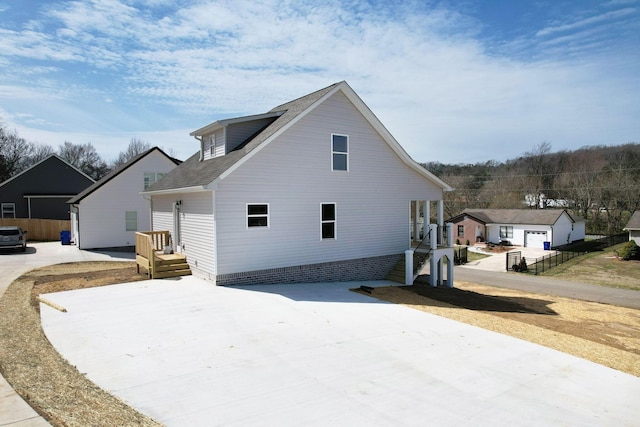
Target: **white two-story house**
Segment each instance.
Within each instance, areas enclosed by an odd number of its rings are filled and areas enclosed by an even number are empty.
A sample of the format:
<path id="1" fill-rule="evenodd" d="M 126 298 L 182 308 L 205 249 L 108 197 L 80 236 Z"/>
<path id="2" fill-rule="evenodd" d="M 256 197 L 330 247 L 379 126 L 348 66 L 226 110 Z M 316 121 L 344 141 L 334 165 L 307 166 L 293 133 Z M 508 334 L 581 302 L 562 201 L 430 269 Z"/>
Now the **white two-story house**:
<path id="1" fill-rule="evenodd" d="M 346 82 L 340 82 L 274 108 L 263 114 L 216 121 L 191 133 L 199 142 L 199 151 L 144 192 L 151 201 L 153 230 L 170 230 L 175 251 L 185 255 L 193 274 L 221 284 L 239 284 L 365 280 L 383 278 L 423 234 L 418 228 L 430 214 L 433 205 L 442 226 L 443 191 L 450 191 L 451 187 L 418 164 L 411 158 Z"/>

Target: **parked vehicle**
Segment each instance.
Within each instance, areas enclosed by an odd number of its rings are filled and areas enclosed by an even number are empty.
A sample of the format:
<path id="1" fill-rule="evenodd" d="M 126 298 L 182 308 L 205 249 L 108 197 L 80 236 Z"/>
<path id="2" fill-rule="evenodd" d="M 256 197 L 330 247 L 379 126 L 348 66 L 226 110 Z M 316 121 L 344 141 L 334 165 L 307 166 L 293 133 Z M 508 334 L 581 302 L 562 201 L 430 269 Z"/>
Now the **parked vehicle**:
<path id="1" fill-rule="evenodd" d="M 21 227 L 15 226 L 2 226 L 0 229 L 0 248 L 19 248 L 22 252 L 26 251 L 27 244 L 27 240 L 26 236 L 27 232 L 26 230 L 22 231 Z"/>

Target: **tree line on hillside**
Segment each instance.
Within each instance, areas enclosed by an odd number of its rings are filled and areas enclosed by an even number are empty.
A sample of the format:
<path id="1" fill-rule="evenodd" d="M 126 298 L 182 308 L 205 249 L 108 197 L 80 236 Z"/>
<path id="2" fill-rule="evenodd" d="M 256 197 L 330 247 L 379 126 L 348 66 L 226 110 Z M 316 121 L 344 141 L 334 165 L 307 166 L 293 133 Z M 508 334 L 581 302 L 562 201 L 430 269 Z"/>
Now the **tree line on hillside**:
<path id="1" fill-rule="evenodd" d="M 466 208 L 566 208 L 572 213 L 587 220 L 587 233 L 612 235 L 621 232 L 632 213 L 640 208 L 640 144 L 632 143 L 616 146 L 591 146 L 572 151 L 551 152 L 551 144 L 544 141 L 518 158 L 504 162 L 489 161 L 472 164 L 444 164 L 437 162 L 425 163 L 424 167 L 454 187 L 456 191 L 444 193 L 445 216 L 451 217 L 460 213 Z"/>
<path id="2" fill-rule="evenodd" d="M 147 142 L 136 138 L 132 138 L 126 150 L 120 152 L 118 156 L 109 162 L 105 161 L 98 153 L 92 143 L 76 144 L 66 141 L 56 149 L 49 145 L 38 144 L 26 140 L 18 135 L 16 131 L 10 131 L 0 124 L 0 182 L 4 181 L 34 165 L 52 154 L 56 154 L 63 159 L 95 180 L 98 180 L 114 169 L 125 163 L 134 157 L 150 149 L 151 145 Z"/>

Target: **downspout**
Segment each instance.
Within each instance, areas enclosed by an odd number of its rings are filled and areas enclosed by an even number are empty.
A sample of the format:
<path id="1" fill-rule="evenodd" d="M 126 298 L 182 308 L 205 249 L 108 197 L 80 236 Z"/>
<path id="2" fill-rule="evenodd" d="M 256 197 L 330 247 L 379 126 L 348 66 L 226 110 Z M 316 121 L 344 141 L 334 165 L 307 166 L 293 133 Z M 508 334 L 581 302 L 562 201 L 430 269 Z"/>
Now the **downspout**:
<path id="1" fill-rule="evenodd" d="M 204 145 L 203 139 L 202 137 L 194 136 L 194 138 L 200 142 L 200 152 L 199 161 L 203 161 L 204 157 L 203 156 Z"/>

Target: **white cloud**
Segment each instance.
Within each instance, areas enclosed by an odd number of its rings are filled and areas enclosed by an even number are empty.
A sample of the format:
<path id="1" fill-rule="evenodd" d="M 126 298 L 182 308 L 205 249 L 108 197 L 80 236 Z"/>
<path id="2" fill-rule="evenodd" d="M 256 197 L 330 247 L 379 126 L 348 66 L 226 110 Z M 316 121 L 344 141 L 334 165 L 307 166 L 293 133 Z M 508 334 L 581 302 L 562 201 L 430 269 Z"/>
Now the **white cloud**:
<path id="1" fill-rule="evenodd" d="M 17 60 L 30 61 L 27 72 L 35 77 L 20 82 L 21 73 L 9 70 L 0 81 L 0 102 L 16 100 L 15 113 L 27 111 L 43 123 L 66 123 L 67 141 L 103 143 L 106 150 L 125 149 L 130 137 L 147 134 L 160 139 L 160 129 L 182 128 L 187 139 L 189 131 L 225 115 L 257 113 L 337 81 L 347 80 L 416 160 L 475 161 L 518 155 L 545 139 L 556 145 L 566 141 L 628 142 L 614 139 L 637 132 L 637 128 L 623 134 L 608 130 L 614 114 L 616 123 L 640 110 L 626 99 L 637 92 L 637 75 L 630 75 L 623 65 L 603 78 L 602 70 L 610 65 L 586 54 L 588 48 L 608 46 L 604 34 L 635 10 L 628 8 L 580 19 L 570 18 L 539 30 L 536 37 L 518 39 L 507 46 L 525 57 L 533 45 L 554 56 L 518 59 L 489 55 L 475 35 L 478 23 L 452 10 L 430 7 L 421 2 L 376 7 L 357 2 L 220 1 L 178 4 L 164 0 L 53 2 L 43 14 L 36 14 L 23 32 L 0 27 L 0 66 L 4 70 Z M 40 94 L 49 101 L 47 105 L 27 104 Z M 38 135 L 36 129 L 29 130 L 25 118 L 23 130 Z M 168 141 L 181 139 L 170 131 Z M 500 143 L 499 151 L 489 148 Z"/>

